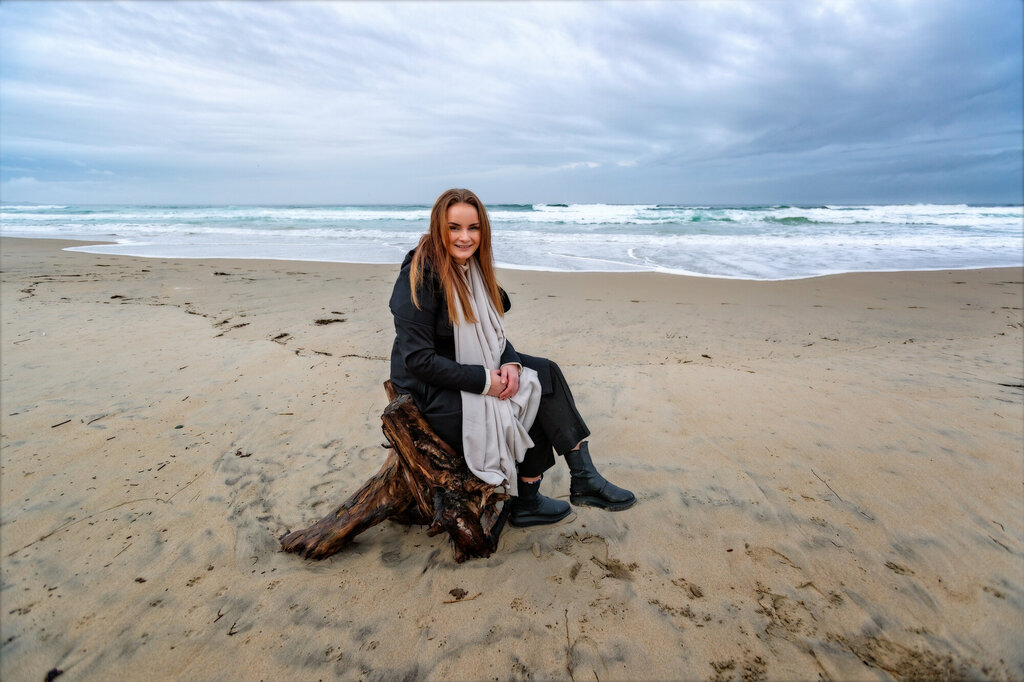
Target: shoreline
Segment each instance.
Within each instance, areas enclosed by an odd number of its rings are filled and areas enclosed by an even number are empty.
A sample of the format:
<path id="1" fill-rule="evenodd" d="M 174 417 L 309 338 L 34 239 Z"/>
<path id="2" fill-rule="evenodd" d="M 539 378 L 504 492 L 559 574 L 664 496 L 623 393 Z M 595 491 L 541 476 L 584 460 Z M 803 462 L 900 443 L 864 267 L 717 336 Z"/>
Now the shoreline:
<path id="1" fill-rule="evenodd" d="M 1023 263 L 980 267 L 972 266 L 911 269 L 844 270 L 806 276 L 769 279 L 760 279 L 736 276 L 713 275 L 665 268 L 643 269 L 639 266 L 634 270 L 554 270 L 531 266 L 496 264 L 498 270 L 525 272 L 539 272 L 559 274 L 624 275 L 651 273 L 689 278 L 749 282 L 785 282 L 811 280 L 819 278 L 858 274 L 886 274 L 996 270 L 1024 268 Z M 119 242 L 88 239 L 74 239 L 63 237 L 29 237 L 0 235 L 0 244 L 4 239 L 35 240 L 68 243 L 60 249 L 75 253 L 131 258 L 192 261 L 238 261 L 311 263 L 342 265 L 396 267 L 401 263 L 374 263 L 354 261 L 332 261 L 328 260 L 256 257 L 159 256 L 81 251 L 75 249 L 90 246 L 119 245 Z"/>
<path id="2" fill-rule="evenodd" d="M 1020 636 L 1024 629 L 1024 432 L 1024 273 L 1021 268 L 845 274 L 769 282 L 643 273 L 565 273 L 501 269 L 500 278 L 513 301 L 505 323 L 518 350 L 552 357 L 562 366 L 593 435 L 590 448 L 608 479 L 637 493 L 638 506 L 615 514 L 582 507 L 563 525 L 506 530 L 493 557 L 455 565 L 445 538 L 385 521 L 330 559 L 313 563 L 279 552 L 277 538 L 326 514 L 377 470 L 383 460 L 380 429 L 393 328 L 387 304 L 398 266 L 262 260 L 145 258 L 63 251 L 55 241 L 0 237 L 0 437 L 1 678 L 37 678 L 56 668 L 80 679 L 151 675 L 200 678 L 370 677 L 432 679 L 763 679 L 1024 678 Z M 560 460 L 542 483 L 545 495 L 568 497 L 568 473 Z"/>

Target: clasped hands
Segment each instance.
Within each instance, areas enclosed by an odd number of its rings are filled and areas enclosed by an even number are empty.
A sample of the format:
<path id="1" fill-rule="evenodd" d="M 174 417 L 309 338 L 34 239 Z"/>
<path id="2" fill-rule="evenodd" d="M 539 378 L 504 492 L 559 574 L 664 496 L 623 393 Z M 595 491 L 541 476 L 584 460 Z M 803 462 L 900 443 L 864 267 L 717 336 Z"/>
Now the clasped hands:
<path id="1" fill-rule="evenodd" d="M 491 378 L 491 383 L 487 395 L 499 398 L 501 400 L 505 400 L 516 395 L 518 391 L 520 378 L 518 365 L 514 364 L 505 364 L 498 370 L 489 370 Z"/>

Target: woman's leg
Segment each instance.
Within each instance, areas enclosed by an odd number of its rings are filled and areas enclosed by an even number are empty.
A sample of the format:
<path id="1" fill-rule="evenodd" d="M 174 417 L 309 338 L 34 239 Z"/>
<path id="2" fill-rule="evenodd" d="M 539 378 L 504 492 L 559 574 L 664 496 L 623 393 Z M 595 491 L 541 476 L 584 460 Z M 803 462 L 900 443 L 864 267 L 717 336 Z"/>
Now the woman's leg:
<path id="1" fill-rule="evenodd" d="M 523 461 L 518 466 L 518 472 L 520 479 L 537 479 L 548 469 L 554 465 L 555 460 L 552 445 L 545 431 L 535 422 L 528 433 L 535 444 L 525 452 Z M 541 406 L 545 403 L 542 395 Z"/>
<path id="2" fill-rule="evenodd" d="M 569 385 L 558 365 L 552 361 L 526 356 L 523 363 L 548 373 L 542 379 L 542 385 L 547 384 L 551 392 L 542 394 L 538 415 L 529 434 L 536 444 L 526 454 L 519 468 L 520 479 L 533 479 L 554 464 L 552 449 L 565 457 L 571 473 L 570 499 L 574 505 L 594 506 L 614 511 L 630 508 L 636 501 L 634 494 L 609 482 L 595 469 L 585 439 L 591 435 L 576 406 Z"/>
<path id="3" fill-rule="evenodd" d="M 520 354 L 521 360 L 525 366 L 538 372 L 543 390 L 537 416 L 530 430 L 529 434 L 535 445 L 527 451 L 519 468 L 520 478 L 535 478 L 555 464 L 553 450 L 561 455 L 575 448 L 591 434 L 576 406 L 571 391 L 565 378 L 557 364 L 544 358 Z"/>
<path id="4" fill-rule="evenodd" d="M 577 408 L 570 388 L 559 366 L 554 362 L 548 361 L 551 389 L 550 393 L 542 396 L 534 428 L 542 431 L 553 449 L 561 456 L 574 449 L 591 434 Z"/>
<path id="5" fill-rule="evenodd" d="M 508 521 L 512 525 L 517 527 L 550 524 L 562 520 L 571 513 L 571 506 L 565 501 L 552 499 L 540 494 L 539 489 L 543 472 L 552 466 L 554 459 L 551 445 L 545 433 L 535 426 L 529 433 L 534 442 L 534 446 L 528 450 L 518 468 L 518 496 L 514 499 Z"/>

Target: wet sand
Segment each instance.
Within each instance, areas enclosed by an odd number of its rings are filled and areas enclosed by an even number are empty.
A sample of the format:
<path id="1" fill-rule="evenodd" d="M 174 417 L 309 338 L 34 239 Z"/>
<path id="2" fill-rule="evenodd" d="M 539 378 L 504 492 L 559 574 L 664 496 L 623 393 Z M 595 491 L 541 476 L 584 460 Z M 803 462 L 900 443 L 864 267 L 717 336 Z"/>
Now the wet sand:
<path id="1" fill-rule="evenodd" d="M 311 562 L 280 552 L 276 537 L 317 520 L 376 471 L 384 459 L 380 421 L 393 327 L 386 305 L 398 267 L 266 261 L 149 259 L 64 252 L 65 241 L 2 239 L 0 442 L 0 678 L 35 681 L 58 669 L 65 679 L 552 679 L 583 680 L 1024 678 L 1024 329 L 1022 269 L 841 275 L 787 282 L 745 282 L 650 274 L 576 274 L 500 271 L 514 304 L 505 321 L 516 348 L 560 362 L 592 431 L 591 450 L 609 479 L 638 493 L 638 506 L 616 514 L 583 507 L 557 527 L 506 530 L 494 557 L 455 565 L 445 538 L 385 521 L 328 561 Z M 542 492 L 568 499 L 568 472 L 560 461 L 543 482 Z"/>

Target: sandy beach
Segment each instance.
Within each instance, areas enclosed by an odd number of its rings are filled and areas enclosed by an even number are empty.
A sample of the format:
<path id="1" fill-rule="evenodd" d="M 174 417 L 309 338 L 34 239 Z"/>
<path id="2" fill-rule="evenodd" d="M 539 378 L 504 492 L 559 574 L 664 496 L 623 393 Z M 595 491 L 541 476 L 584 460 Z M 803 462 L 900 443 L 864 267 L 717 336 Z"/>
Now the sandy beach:
<path id="1" fill-rule="evenodd" d="M 499 271 L 514 304 L 505 324 L 517 349 L 559 361 L 593 433 L 591 450 L 609 479 L 638 493 L 638 506 L 616 514 L 583 507 L 559 526 L 506 530 L 496 555 L 456 565 L 446 538 L 385 521 L 329 560 L 313 562 L 280 552 L 277 537 L 317 520 L 377 471 L 385 455 L 380 422 L 393 328 L 387 303 L 398 266 L 273 261 L 148 259 L 61 251 L 70 241 L 0 239 L 2 261 L 0 527 L 0 679 L 38 680 L 62 670 L 60 679 L 671 680 L 755 680 L 1024 679 L 1024 280 L 1021 269 L 852 274 L 779 282 L 706 279 L 648 273 L 602 274 Z M 561 461 L 544 480 L 542 492 L 568 500 L 568 472 Z"/>

